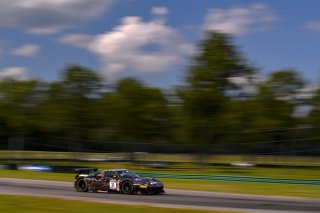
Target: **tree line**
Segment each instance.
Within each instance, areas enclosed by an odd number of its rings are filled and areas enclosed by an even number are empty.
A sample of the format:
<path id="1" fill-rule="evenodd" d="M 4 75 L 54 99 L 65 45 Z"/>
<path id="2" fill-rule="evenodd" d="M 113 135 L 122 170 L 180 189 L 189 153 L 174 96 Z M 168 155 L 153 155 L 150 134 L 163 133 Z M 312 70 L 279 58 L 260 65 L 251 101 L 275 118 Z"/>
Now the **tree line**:
<path id="1" fill-rule="evenodd" d="M 76 65 L 65 67 L 58 81 L 48 82 L 34 79 L 30 80 L 17 80 L 10 78 L 0 79 L 0 129 L 1 149 L 34 149 L 73 151 L 78 150 L 110 150 L 106 147 L 122 147 L 113 151 L 140 150 L 136 147 L 165 144 L 163 151 L 173 150 L 177 152 L 182 151 L 201 152 L 218 150 L 222 153 L 234 152 L 249 153 L 259 153 L 312 154 L 319 153 L 320 93 L 319 88 L 313 97 L 301 98 L 298 93 L 307 85 L 298 71 L 290 69 L 273 71 L 265 80 L 257 81 L 258 71 L 241 53 L 230 35 L 217 32 L 207 32 L 205 38 L 199 42 L 196 53 L 191 60 L 186 70 L 184 83 L 169 92 L 146 85 L 138 79 L 129 77 L 121 79 L 114 83 L 105 82 L 95 71 Z M 296 116 L 295 114 L 299 106 L 306 115 Z"/>

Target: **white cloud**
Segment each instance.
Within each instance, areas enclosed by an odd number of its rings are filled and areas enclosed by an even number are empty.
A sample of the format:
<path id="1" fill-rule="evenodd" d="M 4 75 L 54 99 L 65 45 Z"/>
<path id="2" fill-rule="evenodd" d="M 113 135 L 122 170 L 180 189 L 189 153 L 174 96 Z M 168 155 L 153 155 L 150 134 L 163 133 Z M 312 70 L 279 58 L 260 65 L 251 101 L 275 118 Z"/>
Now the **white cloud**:
<path id="1" fill-rule="evenodd" d="M 25 57 L 33 57 L 37 56 L 38 52 L 39 54 L 40 48 L 38 45 L 32 44 L 26 44 L 18 48 L 12 50 L 11 53 L 13 55 Z"/>
<path id="2" fill-rule="evenodd" d="M 263 31 L 270 30 L 270 23 L 275 21 L 277 19 L 270 10 L 266 4 L 258 3 L 250 5 L 249 7 L 236 7 L 229 9 L 210 9 L 206 15 L 205 22 L 204 26 L 205 30 L 215 30 L 238 35 L 242 35 L 247 33 Z"/>
<path id="3" fill-rule="evenodd" d="M 152 7 L 151 12 L 151 14 L 156 15 L 167 15 L 169 12 L 168 8 L 164 7 Z"/>
<path id="4" fill-rule="evenodd" d="M 21 1 L 5 0 L 0 0 L 0 27 L 15 27 L 24 29 L 31 33 L 45 34 L 58 32 L 64 29 L 76 26 L 82 23 L 100 15 L 110 7 L 115 0 L 25 0 Z"/>
<path id="5" fill-rule="evenodd" d="M 320 21 L 308 21 L 310 22 L 306 22 L 304 25 L 304 28 L 310 30 L 316 31 L 320 31 Z"/>
<path id="6" fill-rule="evenodd" d="M 95 54 L 99 57 L 104 65 L 104 71 L 107 76 L 125 70 L 133 70 L 146 73 L 163 71 L 175 64 L 181 62 L 184 56 L 188 56 L 193 52 L 193 47 L 185 41 L 179 33 L 174 29 L 166 25 L 161 21 L 157 20 L 153 20 L 149 22 L 145 22 L 138 17 L 124 17 L 120 25 L 114 28 L 113 31 L 91 37 L 82 35 L 69 35 L 60 39 L 60 42 L 71 44 L 77 47 L 83 47 Z"/>
<path id="7" fill-rule="evenodd" d="M 19 80 L 22 80 L 26 78 L 25 75 L 25 74 L 27 70 L 25 67 L 8 67 L 1 70 L 0 71 L 0 79 L 7 78 L 11 78 Z"/>

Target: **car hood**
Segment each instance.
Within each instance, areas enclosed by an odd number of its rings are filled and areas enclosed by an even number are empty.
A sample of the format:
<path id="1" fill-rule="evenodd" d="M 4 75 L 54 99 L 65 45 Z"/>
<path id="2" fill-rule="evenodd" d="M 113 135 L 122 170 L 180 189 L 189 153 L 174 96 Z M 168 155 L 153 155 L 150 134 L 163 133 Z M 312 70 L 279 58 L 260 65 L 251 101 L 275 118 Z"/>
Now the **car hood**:
<path id="1" fill-rule="evenodd" d="M 137 178 L 133 180 L 133 183 L 136 184 L 141 184 L 151 186 L 163 186 L 163 183 L 160 181 L 154 178 L 150 177 L 140 177 L 142 178 Z"/>

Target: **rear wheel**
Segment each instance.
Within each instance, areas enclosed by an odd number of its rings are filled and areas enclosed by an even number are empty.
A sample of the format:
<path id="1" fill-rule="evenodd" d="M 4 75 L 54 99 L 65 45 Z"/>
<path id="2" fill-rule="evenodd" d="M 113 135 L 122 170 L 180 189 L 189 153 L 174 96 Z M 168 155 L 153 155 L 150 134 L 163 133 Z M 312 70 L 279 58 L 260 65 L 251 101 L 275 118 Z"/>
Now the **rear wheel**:
<path id="1" fill-rule="evenodd" d="M 129 181 L 125 181 L 122 185 L 121 189 L 123 194 L 132 194 L 134 189 L 133 184 Z"/>
<path id="2" fill-rule="evenodd" d="M 76 184 L 76 191 L 80 192 L 84 192 L 88 191 L 88 186 L 87 181 L 83 180 L 85 179 L 81 179 L 77 181 Z"/>

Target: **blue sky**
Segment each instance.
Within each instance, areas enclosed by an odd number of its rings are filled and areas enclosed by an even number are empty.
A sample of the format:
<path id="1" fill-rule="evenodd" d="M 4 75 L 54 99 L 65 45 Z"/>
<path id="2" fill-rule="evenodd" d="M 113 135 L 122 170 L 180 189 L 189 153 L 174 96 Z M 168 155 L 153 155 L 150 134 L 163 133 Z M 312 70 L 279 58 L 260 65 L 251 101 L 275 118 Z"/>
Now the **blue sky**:
<path id="1" fill-rule="evenodd" d="M 195 51 L 197 42 L 203 39 L 203 31 L 208 30 L 219 30 L 224 32 L 231 33 L 235 36 L 235 42 L 249 61 L 260 69 L 260 75 L 264 76 L 273 71 L 285 68 L 293 68 L 302 73 L 303 77 L 314 84 L 320 80 L 320 15 L 318 11 L 320 7 L 320 1 L 316 0 L 271 0 L 267 1 L 235 0 L 23 0 L 0 0 L 0 77 L 10 76 L 21 79 L 28 78 L 39 78 L 50 81 L 58 79 L 62 69 L 71 64 L 79 64 L 96 71 L 110 81 L 126 76 L 135 76 L 152 86 L 168 87 L 181 83 L 185 74 L 189 59 Z"/>

